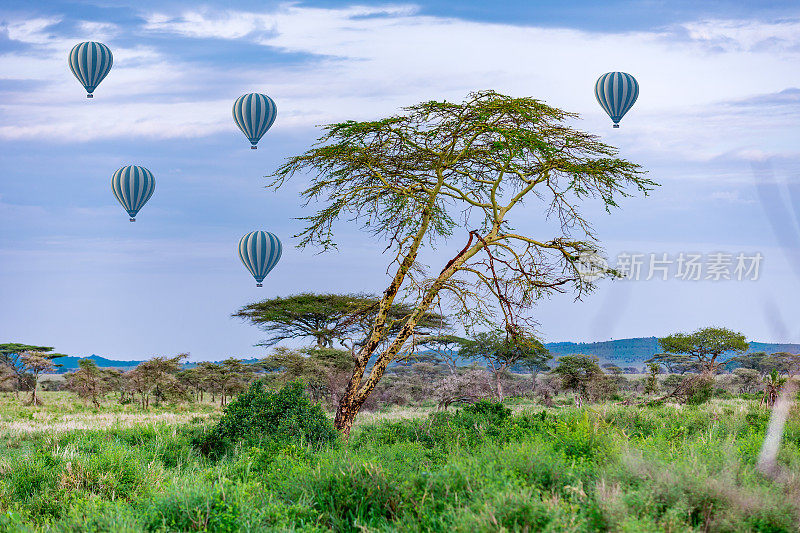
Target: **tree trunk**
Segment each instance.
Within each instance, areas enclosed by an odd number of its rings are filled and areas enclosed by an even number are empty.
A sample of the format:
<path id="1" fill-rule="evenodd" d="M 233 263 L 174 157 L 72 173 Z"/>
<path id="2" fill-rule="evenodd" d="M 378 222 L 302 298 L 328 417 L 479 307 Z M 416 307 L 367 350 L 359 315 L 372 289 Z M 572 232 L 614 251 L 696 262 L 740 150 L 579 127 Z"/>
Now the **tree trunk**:
<path id="1" fill-rule="evenodd" d="M 446 282 L 458 269 L 458 268 L 484 246 L 478 242 L 469 249 L 472 237 L 465 248 L 445 266 L 433 284 L 426 292 L 412 313 L 389 346 L 378 357 L 371 369 L 366 381 L 362 383 L 367 364 L 372 355 L 381 342 L 388 312 L 404 280 L 406 274 L 416 259 L 418 250 L 430 222 L 432 208 L 435 198 L 435 193 L 431 198 L 428 206 L 424 209 L 420 227 L 415 237 L 413 245 L 403 260 L 391 283 L 384 292 L 379 305 L 379 310 L 371 334 L 354 359 L 355 365 L 345 392 L 340 401 L 334 422 L 335 428 L 348 438 L 355 418 L 360 409 L 383 375 L 387 367 L 414 331 L 418 321 L 427 310 Z M 440 177 L 434 193 L 441 188 L 444 179 Z M 498 230 L 499 224 L 492 231 L 493 235 Z"/>
<path id="2" fill-rule="evenodd" d="M 500 374 L 500 372 L 495 373 L 496 391 L 499 401 L 502 402 L 504 398 L 504 391 Z"/>
<path id="3" fill-rule="evenodd" d="M 334 422 L 334 427 L 342 433 L 345 437 L 349 436 L 352 425 L 357 414 L 366 397 L 358 402 L 358 391 L 366 366 L 354 353 L 353 355 L 355 366 L 352 372 L 351 377 L 344 392 L 340 397 Z"/>
<path id="4" fill-rule="evenodd" d="M 346 401 L 346 397 L 342 397 L 339 403 L 336 414 L 334 424 L 335 428 L 342 433 L 345 437 L 349 437 L 350 432 L 356 416 L 358 413 L 363 402 Z"/>
<path id="5" fill-rule="evenodd" d="M 34 382 L 32 387 L 32 391 L 31 402 L 33 406 L 37 406 L 38 402 L 38 400 L 36 394 L 38 383 L 38 375 L 34 375 Z"/>

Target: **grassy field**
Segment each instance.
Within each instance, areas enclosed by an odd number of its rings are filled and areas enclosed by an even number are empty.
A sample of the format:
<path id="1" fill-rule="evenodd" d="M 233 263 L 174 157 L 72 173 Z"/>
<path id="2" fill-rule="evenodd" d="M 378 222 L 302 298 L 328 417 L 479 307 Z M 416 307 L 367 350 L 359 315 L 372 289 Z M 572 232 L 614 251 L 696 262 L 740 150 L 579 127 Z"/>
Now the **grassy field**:
<path id="1" fill-rule="evenodd" d="M 107 405 L 95 411 L 64 393 L 44 393 L 45 407 L 23 407 L 11 394 L 0 398 L 0 531 L 368 531 L 798 531 L 800 522 L 800 423 L 795 415 L 788 425 L 779 460 L 791 474 L 778 485 L 764 477 L 754 468 L 770 413 L 750 399 L 716 399 L 700 406 L 666 405 L 642 408 L 607 404 L 547 409 L 527 402 L 514 402 L 511 416 L 455 410 L 439 414 L 423 408 L 394 408 L 361 416 L 350 440 L 317 449 L 298 443 L 243 445 L 218 460 L 201 456 L 191 441 L 219 415 L 211 404 L 156 408 L 144 413 L 138 406 Z"/>

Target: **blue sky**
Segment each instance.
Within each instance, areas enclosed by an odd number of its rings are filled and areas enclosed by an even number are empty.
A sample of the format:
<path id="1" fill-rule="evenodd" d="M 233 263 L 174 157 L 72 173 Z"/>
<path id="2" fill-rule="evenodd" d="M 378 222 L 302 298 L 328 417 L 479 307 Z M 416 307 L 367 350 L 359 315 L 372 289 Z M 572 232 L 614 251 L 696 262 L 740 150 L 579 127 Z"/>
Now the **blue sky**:
<path id="1" fill-rule="evenodd" d="M 298 217 L 306 212 L 297 198 L 302 180 L 276 193 L 263 188 L 266 176 L 287 156 L 304 151 L 316 136 L 315 125 L 340 120 L 382 117 L 423 99 L 460 99 L 473 90 L 491 88 L 510 94 L 532 96 L 583 115 L 578 125 L 620 148 L 622 155 L 643 165 L 661 186 L 648 198 L 629 199 L 612 215 L 587 205 L 611 258 L 622 252 L 677 254 L 695 252 L 761 253 L 764 257 L 758 281 L 606 281 L 581 303 L 562 295 L 543 302 L 533 311 L 545 341 L 582 341 L 663 334 L 712 324 L 727 325 L 761 341 L 800 342 L 796 313 L 800 265 L 800 10 L 790 2 L 615 2 L 321 2 L 289 3 L 142 1 L 134 8 L 111 2 L 5 2 L 0 5 L 0 302 L 0 340 L 54 345 L 64 353 L 132 359 L 189 351 L 194 359 L 262 355 L 260 331 L 229 317 L 237 308 L 256 299 L 302 291 L 382 291 L 386 281 L 384 248 L 351 225 L 340 226 L 340 252 L 323 255 L 294 248 Z M 594 79 L 611 69 L 631 72 L 640 81 L 640 99 L 616 131 L 592 97 Z M 235 255 L 239 236 L 256 228 L 271 231 L 283 238 L 284 257 L 259 290 Z M 67 52 L 83 39 L 104 41 L 114 52 L 115 66 L 90 101 L 66 65 Z M 252 90 L 272 95 L 279 109 L 276 123 L 253 152 L 230 118 L 234 98 Z M 110 192 L 110 175 L 123 164 L 143 164 L 157 176 L 156 193 L 132 225 Z M 424 257 L 429 264 L 444 263 L 460 237 Z M 514 220 L 519 227 L 540 227 L 542 215 L 531 209 Z"/>

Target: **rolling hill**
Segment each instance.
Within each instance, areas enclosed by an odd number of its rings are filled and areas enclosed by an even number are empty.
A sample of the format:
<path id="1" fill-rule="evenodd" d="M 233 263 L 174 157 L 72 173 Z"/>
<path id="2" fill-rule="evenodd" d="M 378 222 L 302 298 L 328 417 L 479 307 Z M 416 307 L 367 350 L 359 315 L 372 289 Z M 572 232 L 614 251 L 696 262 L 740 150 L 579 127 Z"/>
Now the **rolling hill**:
<path id="1" fill-rule="evenodd" d="M 621 367 L 642 367 L 647 359 L 660 352 L 657 337 L 641 337 L 588 343 L 558 342 L 544 344 L 550 351 L 554 358 L 570 354 L 596 355 L 603 362 L 613 363 Z M 779 352 L 800 353 L 800 344 L 754 342 L 750 343 L 750 352 L 762 352 L 772 353 Z M 126 361 L 110 359 L 93 354 L 89 356 L 99 367 L 126 370 L 132 369 L 143 361 Z M 67 372 L 77 369 L 79 357 L 68 356 L 56 360 L 61 366 L 57 372 Z M 184 364 L 185 368 L 196 366 L 195 362 Z M 472 360 L 462 360 L 463 365 L 472 364 Z M 244 362 L 255 362 L 257 359 L 249 359 Z"/>

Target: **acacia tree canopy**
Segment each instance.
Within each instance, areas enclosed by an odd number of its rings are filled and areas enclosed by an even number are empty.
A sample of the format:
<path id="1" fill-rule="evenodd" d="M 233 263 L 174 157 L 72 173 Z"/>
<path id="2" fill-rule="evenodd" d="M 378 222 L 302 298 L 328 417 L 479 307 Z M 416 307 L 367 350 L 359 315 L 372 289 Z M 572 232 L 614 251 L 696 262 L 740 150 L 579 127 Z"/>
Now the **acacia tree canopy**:
<path id="1" fill-rule="evenodd" d="M 731 352 L 739 354 L 746 352 L 749 346 L 744 335 L 726 328 L 714 327 L 706 327 L 689 334 L 678 333 L 659 339 L 660 344 L 665 353 L 681 356 L 682 362 L 705 373 L 716 373 L 720 364 L 717 360 L 720 355 L 727 352 Z"/>
<path id="2" fill-rule="evenodd" d="M 367 339 L 359 348 L 350 382 L 339 404 L 334 425 L 347 434 L 357 413 L 388 367 L 413 341 L 416 327 L 427 311 L 442 303 L 466 323 L 494 322 L 494 314 L 500 314 L 507 332 L 519 336 L 531 325 L 526 312 L 540 297 L 572 288 L 578 297 L 593 288 L 592 281 L 580 276 L 579 255 L 601 250 L 588 220 L 581 213 L 581 201 L 595 198 L 609 210 L 631 190 L 647 193 L 656 183 L 646 178 L 638 165 L 617 157 L 616 149 L 567 124 L 578 116 L 552 107 L 532 98 L 513 98 L 489 90 L 472 94 L 462 103 L 428 101 L 405 109 L 404 113 L 386 119 L 362 122 L 350 121 L 326 126 L 318 143 L 302 155 L 292 157 L 271 175 L 275 189 L 297 173 L 307 175 L 311 184 L 300 194 L 306 201 L 322 204 L 316 212 L 303 218 L 307 226 L 300 233 L 300 246 L 313 245 L 326 249 L 335 247 L 334 228 L 341 219 L 360 223 L 365 231 L 384 241 L 390 260 L 388 271 L 391 279 L 381 296 Z M 448 262 L 429 271 L 419 260 L 420 252 L 446 239 L 455 240 L 461 248 Z M 516 230 L 509 214 L 525 203 L 526 214 L 541 213 L 555 223 L 536 225 L 537 233 Z M 389 315 L 400 292 L 413 311 L 398 324 Z"/>
<path id="3" fill-rule="evenodd" d="M 11 368 L 20 378 L 25 372 L 24 366 L 20 358 L 21 354 L 28 352 L 35 352 L 43 354 L 52 352 L 54 348 L 46 346 L 29 345 L 20 343 L 4 343 L 0 345 L 0 364 L 4 364 Z M 52 354 L 51 359 L 63 356 L 62 354 Z"/>
<path id="4" fill-rule="evenodd" d="M 332 348 L 335 343 L 344 344 L 358 344 L 369 333 L 370 325 L 378 311 L 380 299 L 375 296 L 366 294 L 325 294 L 303 293 L 283 298 L 279 297 L 265 300 L 244 306 L 232 316 L 245 319 L 269 333 L 270 337 L 258 345 L 269 346 L 288 339 L 313 338 L 319 348 Z M 428 311 L 418 325 L 418 334 L 422 334 L 431 329 L 446 326 L 446 319 L 442 316 Z M 413 312 L 413 307 L 396 301 L 391 307 L 388 317 L 391 322 L 398 325 Z"/>
<path id="5" fill-rule="evenodd" d="M 602 370 L 599 365 L 599 359 L 595 356 L 579 354 L 574 354 L 563 356 L 558 358 L 557 366 L 550 373 L 559 376 L 565 389 L 572 390 L 581 395 L 586 395 L 588 386 L 591 381 L 603 375 Z"/>
<path id="6" fill-rule="evenodd" d="M 535 368 L 537 372 L 542 369 L 547 369 L 546 362 L 549 358 L 549 352 L 540 341 L 534 338 L 524 337 L 520 335 L 509 335 L 500 329 L 495 331 L 476 333 L 472 339 L 465 339 L 460 343 L 459 356 L 466 358 L 480 358 L 486 361 L 495 378 L 495 386 L 498 399 L 502 400 L 504 395 L 501 378 L 501 374 L 511 366 L 518 363 Z"/>

